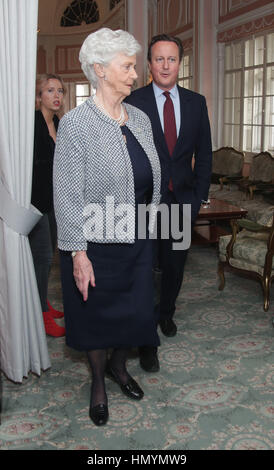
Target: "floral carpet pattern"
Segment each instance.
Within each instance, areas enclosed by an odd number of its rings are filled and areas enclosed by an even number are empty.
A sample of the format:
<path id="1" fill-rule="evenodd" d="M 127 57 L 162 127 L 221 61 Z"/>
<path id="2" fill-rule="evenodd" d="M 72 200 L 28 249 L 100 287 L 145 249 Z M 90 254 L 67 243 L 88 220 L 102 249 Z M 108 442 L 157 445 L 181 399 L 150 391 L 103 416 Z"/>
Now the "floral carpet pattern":
<path id="1" fill-rule="evenodd" d="M 262 291 L 259 284 L 231 273 L 226 273 L 226 288 L 218 292 L 217 267 L 217 255 L 215 247 L 193 246 L 190 251 L 186 267 L 184 283 L 177 303 L 176 320 L 178 332 L 174 338 L 166 338 L 160 332 L 161 346 L 159 350 L 160 372 L 152 374 L 146 373 L 140 368 L 137 353 L 133 351 L 128 361 L 128 369 L 144 390 L 146 396 L 139 402 L 134 402 L 122 395 L 118 385 L 106 379 L 110 416 L 108 424 L 101 428 L 95 427 L 88 417 L 90 385 L 90 373 L 85 356 L 66 347 L 64 339 L 48 337 L 48 345 L 53 366 L 39 377 L 30 374 L 22 384 L 14 384 L 3 377 L 3 409 L 0 430 L 0 449 L 51 450 L 187 450 L 274 449 L 274 336 L 273 319 L 274 297 L 267 313 L 263 311 Z M 50 299 L 55 308 L 62 308 L 58 263 L 56 262 L 51 274 Z"/>

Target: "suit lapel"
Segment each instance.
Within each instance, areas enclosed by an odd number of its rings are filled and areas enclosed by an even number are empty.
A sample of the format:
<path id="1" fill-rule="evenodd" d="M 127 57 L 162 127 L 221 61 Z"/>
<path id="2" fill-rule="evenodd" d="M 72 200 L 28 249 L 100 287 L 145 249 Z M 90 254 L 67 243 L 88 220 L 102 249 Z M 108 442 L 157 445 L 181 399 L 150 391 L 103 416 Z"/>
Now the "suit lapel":
<path id="1" fill-rule="evenodd" d="M 157 105 L 152 85 L 152 83 L 146 87 L 146 93 L 144 96 L 144 105 L 146 108 L 146 112 L 150 117 L 156 142 L 162 149 L 166 157 L 170 159 L 169 153 L 164 134 L 159 117 Z M 183 143 L 187 137 L 188 132 L 191 131 L 191 127 L 190 122 L 192 114 L 190 103 L 191 105 L 191 95 L 182 87 L 178 86 L 179 95 L 180 101 L 180 110 L 181 118 L 180 129 L 178 137 L 172 156 L 172 158 L 176 158 L 176 156 L 181 154 L 181 150 Z"/>
<path id="2" fill-rule="evenodd" d="M 186 93 L 185 89 L 179 86 L 178 86 L 180 102 L 180 110 L 181 118 L 180 129 L 178 137 L 174 151 L 172 157 L 176 158 L 177 154 L 179 153 L 185 139 L 187 139 L 188 133 L 187 129 L 192 126 L 189 126 L 189 121 L 191 120 L 192 112 L 190 108 L 189 110 L 189 101 L 191 100 L 191 96 L 187 93 Z"/>
<path id="3" fill-rule="evenodd" d="M 144 92 L 142 98 L 143 102 L 142 107 L 143 111 L 149 116 L 152 126 L 156 148 L 161 148 L 162 152 L 161 153 L 167 157 L 165 158 L 170 158 L 165 138 L 159 117 L 157 105 L 154 93 L 152 83 L 144 88 Z M 173 153 L 172 158 L 176 158 L 176 156 L 181 154 L 180 150 L 187 136 L 188 132 L 191 132 L 191 125 L 190 123 L 192 114 L 191 105 L 191 97 L 183 87 L 178 86 L 180 102 L 181 121 L 179 135 Z"/>
<path id="4" fill-rule="evenodd" d="M 143 98 L 143 109 L 149 117 L 151 122 L 155 141 L 156 147 L 161 147 L 164 153 L 168 155 L 168 150 L 160 119 L 159 115 L 156 101 L 153 89 L 152 83 L 145 88 L 145 92 Z"/>

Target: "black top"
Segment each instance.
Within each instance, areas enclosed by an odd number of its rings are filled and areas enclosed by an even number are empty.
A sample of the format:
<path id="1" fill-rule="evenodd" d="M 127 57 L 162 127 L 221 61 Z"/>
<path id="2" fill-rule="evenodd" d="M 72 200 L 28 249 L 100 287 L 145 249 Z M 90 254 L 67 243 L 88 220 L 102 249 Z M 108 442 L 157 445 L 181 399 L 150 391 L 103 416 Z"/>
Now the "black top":
<path id="1" fill-rule="evenodd" d="M 131 160 L 134 177 L 135 195 L 135 199 L 137 204 L 150 202 L 152 194 L 153 186 L 153 181 L 151 165 L 145 152 L 137 140 L 128 128 L 124 125 L 125 126 L 121 126 L 121 130 L 126 139 L 126 142 L 129 154 Z"/>
<path id="2" fill-rule="evenodd" d="M 53 208 L 53 183 L 52 178 L 55 143 L 52 137 L 50 136 L 47 124 L 41 111 L 37 110 L 35 114 L 34 149 L 33 164 L 33 168 L 32 191 L 31 202 L 41 213 L 49 213 Z M 54 115 L 53 119 L 56 131 L 57 131 L 59 122 L 58 116 Z"/>

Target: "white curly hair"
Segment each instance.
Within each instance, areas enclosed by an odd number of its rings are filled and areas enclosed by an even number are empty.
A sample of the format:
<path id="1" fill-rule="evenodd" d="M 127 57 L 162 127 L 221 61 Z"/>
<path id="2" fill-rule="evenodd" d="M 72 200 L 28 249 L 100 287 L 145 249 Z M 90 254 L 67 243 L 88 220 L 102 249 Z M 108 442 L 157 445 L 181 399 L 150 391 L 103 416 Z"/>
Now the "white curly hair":
<path id="1" fill-rule="evenodd" d="M 95 63 L 107 66 L 114 58 L 119 53 L 123 53 L 129 57 L 134 55 L 141 51 L 141 47 L 137 40 L 129 32 L 122 30 L 118 30 L 114 31 L 108 28 L 101 28 L 87 37 L 83 43 L 79 54 L 79 58 L 83 72 L 91 84 L 93 88 L 97 88 L 98 79 L 94 69 L 94 65 Z"/>

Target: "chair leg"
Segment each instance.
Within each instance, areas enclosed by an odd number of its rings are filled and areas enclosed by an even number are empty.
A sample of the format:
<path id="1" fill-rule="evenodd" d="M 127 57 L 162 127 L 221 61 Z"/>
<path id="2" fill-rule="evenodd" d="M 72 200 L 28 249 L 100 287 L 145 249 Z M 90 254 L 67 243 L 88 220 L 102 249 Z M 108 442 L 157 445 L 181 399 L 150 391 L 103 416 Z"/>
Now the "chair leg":
<path id="1" fill-rule="evenodd" d="M 220 284 L 219 285 L 218 290 L 223 290 L 225 286 L 224 268 L 224 263 L 221 261 L 219 261 L 218 266 L 218 275 L 220 280 Z"/>
<path id="2" fill-rule="evenodd" d="M 270 280 L 268 276 L 266 276 L 266 277 L 262 279 L 262 284 L 264 300 L 264 311 L 268 311 L 269 307 L 270 299 Z"/>

